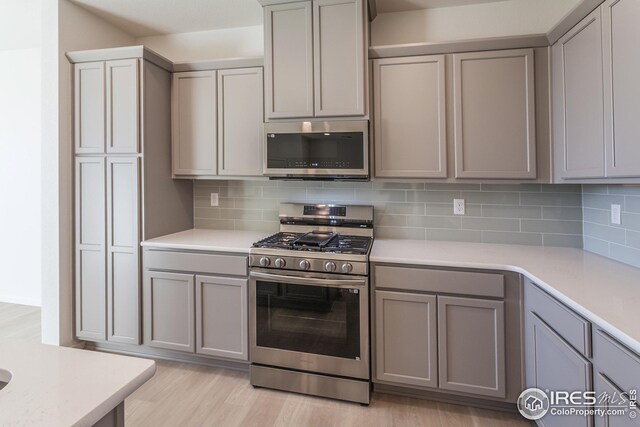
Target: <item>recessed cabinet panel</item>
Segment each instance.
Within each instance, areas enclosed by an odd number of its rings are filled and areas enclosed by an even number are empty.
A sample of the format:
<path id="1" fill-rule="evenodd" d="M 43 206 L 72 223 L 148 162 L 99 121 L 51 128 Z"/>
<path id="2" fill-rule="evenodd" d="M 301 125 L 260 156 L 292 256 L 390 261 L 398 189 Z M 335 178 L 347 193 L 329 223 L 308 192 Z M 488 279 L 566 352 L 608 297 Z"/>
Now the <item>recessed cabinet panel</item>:
<path id="1" fill-rule="evenodd" d="M 415 386 L 435 388 L 438 384 L 437 373 L 437 354 L 436 297 L 429 295 L 382 291 L 375 291 L 375 329 L 376 349 L 375 380 L 384 381 Z"/>
<path id="2" fill-rule="evenodd" d="M 144 300 L 143 308 L 144 312 L 144 343 L 149 346 L 166 349 L 191 352 L 195 352 L 195 325 L 194 302 L 194 276 L 190 274 L 182 274 L 147 271 L 145 275 L 143 296 Z"/>
<path id="3" fill-rule="evenodd" d="M 364 67 L 365 61 L 363 19 L 363 0 L 315 0 L 313 4 L 314 54 L 314 71 L 315 115 L 318 117 L 364 115 L 365 110 L 364 81 Z"/>
<path id="4" fill-rule="evenodd" d="M 74 98 L 75 120 L 74 124 L 75 150 L 76 154 L 104 153 L 105 147 L 105 67 L 104 62 L 95 62 L 91 63 L 75 64 L 74 89 Z"/>
<path id="5" fill-rule="evenodd" d="M 439 384 L 441 389 L 502 398 L 506 397 L 505 355 L 504 302 L 480 299 L 438 296 L 438 336 Z"/>
<path id="6" fill-rule="evenodd" d="M 453 55 L 454 71 L 454 102 L 455 154 L 456 178 L 535 179 L 536 174 L 535 98 L 534 85 L 534 53 L 532 49 L 488 52 L 476 52 Z"/>
<path id="7" fill-rule="evenodd" d="M 139 251 L 140 231 L 139 221 L 140 215 L 139 179 L 140 175 L 139 161 L 138 157 L 114 157 L 107 160 L 107 244 L 108 334 L 109 341 L 133 344 L 140 344 L 140 275 L 139 271 L 140 257 Z"/>
<path id="8" fill-rule="evenodd" d="M 265 30 L 265 75 L 267 83 L 265 92 L 266 110 L 267 119 L 284 118 L 314 117 L 313 82 L 313 36 L 312 1 L 304 1 L 264 7 Z"/>
<path id="9" fill-rule="evenodd" d="M 172 145 L 173 171 L 174 175 L 183 175 L 192 176 L 217 174 L 217 152 L 216 148 L 217 112 L 217 90 L 216 71 L 200 71 L 194 72 L 174 73 L 173 78 L 172 121 Z"/>
<path id="10" fill-rule="evenodd" d="M 263 81 L 262 68 L 218 70 L 218 174 L 232 176 L 262 176 L 263 168 Z"/>
<path id="11" fill-rule="evenodd" d="M 600 9 L 597 9 L 558 41 L 552 48 L 553 84 L 554 139 L 558 176 L 565 179 L 578 178 L 603 178 L 605 174 L 604 123 L 603 77 L 602 72 L 602 32 L 600 14 Z"/>
<path id="12" fill-rule="evenodd" d="M 106 135 L 107 139 L 107 153 L 124 153 L 131 154 L 139 152 L 139 68 L 139 64 L 137 59 L 106 61 L 106 83 L 107 95 L 106 99 L 107 123 Z"/>
<path id="13" fill-rule="evenodd" d="M 106 211 L 105 202 L 105 158 L 91 157 L 76 159 L 75 217 L 76 221 L 75 237 L 76 263 L 76 293 L 75 297 L 76 309 L 76 336 L 80 338 L 106 340 L 106 301 L 105 240 Z"/>
<path id="14" fill-rule="evenodd" d="M 592 390 L 592 364 L 579 354 L 542 320 L 532 312 L 526 313 L 530 327 L 525 338 L 527 342 L 527 357 L 526 361 L 528 377 L 527 382 L 527 387 L 536 387 L 543 390 L 564 391 L 587 391 Z M 593 425 L 593 418 L 583 416 L 553 415 L 549 413 L 541 419 L 545 427 L 584 427 Z"/>
<path id="15" fill-rule="evenodd" d="M 404 58 L 392 58 L 373 60 L 374 88 L 375 164 L 375 176 L 380 177 L 433 178 L 447 178 L 445 76 L 445 55 Z"/>
<path id="16" fill-rule="evenodd" d="M 247 297 L 248 281 L 244 279 L 202 276 L 196 276 L 196 353 L 242 360 L 248 360 L 248 339 L 247 310 L 248 304 Z"/>
<path id="17" fill-rule="evenodd" d="M 634 412 L 632 416 L 630 412 L 620 415 L 611 415 L 610 411 L 616 411 L 622 409 L 629 409 L 629 401 L 627 397 L 622 400 L 622 396 L 628 396 L 630 390 L 622 390 L 603 374 L 598 372 L 594 377 L 594 389 L 597 397 L 604 396 L 610 397 L 598 402 L 599 408 L 607 412 L 602 416 L 595 416 L 595 427 L 636 427 L 640 426 L 640 412 L 637 408 L 629 410 Z"/>
<path id="18" fill-rule="evenodd" d="M 640 97 L 640 58 L 638 54 L 638 41 L 640 37 L 640 3 L 636 0 L 607 0 L 602 6 L 604 67 L 605 131 L 607 170 L 607 177 L 640 177 L 640 145 L 639 141 L 640 129 L 640 120 L 638 120 L 638 104 Z"/>

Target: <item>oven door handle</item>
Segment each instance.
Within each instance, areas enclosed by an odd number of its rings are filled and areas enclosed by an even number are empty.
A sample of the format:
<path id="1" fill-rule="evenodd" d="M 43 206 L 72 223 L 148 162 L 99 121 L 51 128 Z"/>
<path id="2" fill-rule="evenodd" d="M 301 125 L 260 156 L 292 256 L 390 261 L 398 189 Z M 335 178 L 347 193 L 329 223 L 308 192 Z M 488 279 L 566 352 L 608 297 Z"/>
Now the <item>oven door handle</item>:
<path id="1" fill-rule="evenodd" d="M 321 278 L 305 277 L 281 275 L 257 272 L 251 272 L 249 277 L 253 278 L 273 281 L 277 281 L 289 284 L 316 286 L 324 286 L 344 288 L 351 288 L 355 286 L 360 287 L 366 286 L 366 279 L 331 279 Z"/>

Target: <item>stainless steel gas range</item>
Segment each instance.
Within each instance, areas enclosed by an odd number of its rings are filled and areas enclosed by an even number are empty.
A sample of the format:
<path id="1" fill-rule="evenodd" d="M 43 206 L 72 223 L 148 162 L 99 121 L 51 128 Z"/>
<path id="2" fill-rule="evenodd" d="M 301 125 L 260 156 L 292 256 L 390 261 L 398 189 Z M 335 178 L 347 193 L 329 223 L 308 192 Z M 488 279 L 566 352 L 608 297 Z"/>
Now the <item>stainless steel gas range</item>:
<path id="1" fill-rule="evenodd" d="M 369 404 L 370 398 L 369 307 L 369 271 L 368 258 L 373 240 L 373 206 L 308 205 L 287 203 L 280 206 L 280 232 L 254 244 L 250 252 L 250 337 L 251 385 L 285 390 Z"/>

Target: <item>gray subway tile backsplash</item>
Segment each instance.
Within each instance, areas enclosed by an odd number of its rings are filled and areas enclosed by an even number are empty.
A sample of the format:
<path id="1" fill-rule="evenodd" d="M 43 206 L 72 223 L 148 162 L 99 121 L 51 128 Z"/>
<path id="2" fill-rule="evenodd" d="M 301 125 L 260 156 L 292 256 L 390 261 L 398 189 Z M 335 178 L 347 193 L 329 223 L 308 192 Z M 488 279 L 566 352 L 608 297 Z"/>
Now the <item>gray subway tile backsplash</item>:
<path id="1" fill-rule="evenodd" d="M 583 226 L 584 242 L 584 249 L 640 268 L 640 185 L 583 185 L 583 211 L 584 222 Z M 611 224 L 611 204 L 619 204 L 621 208 L 621 224 Z"/>
<path id="2" fill-rule="evenodd" d="M 438 183 L 383 181 L 364 182 L 242 181 L 195 181 L 195 226 L 201 228 L 245 229 L 272 232 L 278 231 L 277 209 L 281 202 L 326 202 L 370 204 L 375 207 L 376 237 L 498 243 L 582 247 L 582 199 L 581 187 L 573 185 Z M 466 199 L 466 216 L 453 216 L 453 198 Z M 208 205 L 212 191 L 220 194 L 220 207 L 214 207 Z"/>

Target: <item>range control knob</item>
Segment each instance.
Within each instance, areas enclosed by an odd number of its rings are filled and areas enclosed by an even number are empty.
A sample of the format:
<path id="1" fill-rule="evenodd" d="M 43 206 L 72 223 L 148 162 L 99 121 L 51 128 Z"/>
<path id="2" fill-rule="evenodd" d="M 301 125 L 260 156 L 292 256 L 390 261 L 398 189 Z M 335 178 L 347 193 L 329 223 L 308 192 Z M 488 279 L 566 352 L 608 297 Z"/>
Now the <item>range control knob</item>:
<path id="1" fill-rule="evenodd" d="M 266 257 L 261 257 L 259 261 L 260 266 L 264 267 L 268 267 L 269 266 L 271 262 L 270 258 Z"/>
<path id="2" fill-rule="evenodd" d="M 353 271 L 353 267 L 351 263 L 346 263 L 342 265 L 341 269 L 343 273 L 350 273 Z"/>
<path id="3" fill-rule="evenodd" d="M 308 260 L 301 260 L 299 264 L 300 269 L 305 270 L 309 270 L 310 268 L 310 261 Z"/>
<path id="4" fill-rule="evenodd" d="M 334 262 L 330 261 L 326 263 L 325 264 L 325 271 L 332 272 L 334 272 L 336 269 L 336 265 Z"/>
<path id="5" fill-rule="evenodd" d="M 282 258 L 277 258 L 275 261 L 275 265 L 277 268 L 281 268 L 285 267 L 286 263 L 286 261 Z"/>

